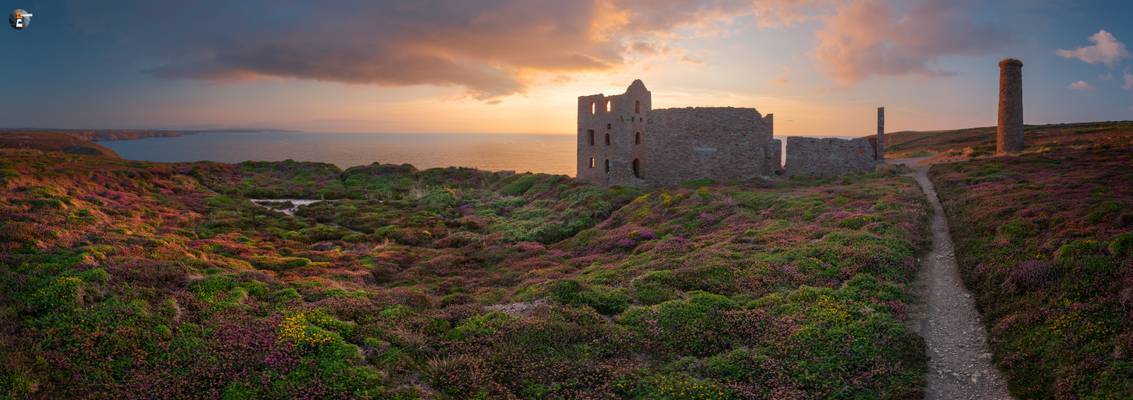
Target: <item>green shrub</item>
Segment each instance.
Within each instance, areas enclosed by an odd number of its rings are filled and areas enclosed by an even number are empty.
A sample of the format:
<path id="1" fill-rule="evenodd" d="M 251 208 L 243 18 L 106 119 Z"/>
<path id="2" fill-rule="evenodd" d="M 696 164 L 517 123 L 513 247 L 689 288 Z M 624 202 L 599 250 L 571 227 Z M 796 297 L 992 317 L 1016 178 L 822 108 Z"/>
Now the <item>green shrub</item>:
<path id="1" fill-rule="evenodd" d="M 1109 243 L 1108 250 L 1110 254 L 1116 257 L 1120 257 L 1133 258 L 1133 232 L 1116 235 Z"/>
<path id="2" fill-rule="evenodd" d="M 1055 258 L 1060 261 L 1072 260 L 1079 257 L 1104 254 L 1107 252 L 1107 244 L 1096 240 L 1081 239 L 1072 241 L 1062 246 L 1057 250 Z"/>
<path id="3" fill-rule="evenodd" d="M 676 354 L 687 355 L 705 355 L 713 353 L 730 344 L 731 338 L 721 335 L 727 330 L 728 324 L 723 317 L 723 312 L 737 309 L 738 305 L 726 297 L 704 292 L 691 292 L 689 300 L 671 300 L 652 307 L 631 307 L 620 316 L 617 322 L 646 337 L 657 341 L 662 347 Z M 707 331 L 714 333 L 706 336 Z"/>
<path id="4" fill-rule="evenodd" d="M 715 382 L 708 380 L 699 379 L 683 374 L 662 374 L 645 377 L 639 380 L 622 379 L 615 383 L 615 391 L 623 397 L 634 399 L 665 400 L 722 400 L 739 398 L 732 389 Z"/>
<path id="5" fill-rule="evenodd" d="M 272 300 L 277 303 L 288 303 L 303 299 L 296 289 L 292 288 L 285 288 L 274 292 L 271 296 Z"/>
<path id="6" fill-rule="evenodd" d="M 69 310 L 81 304 L 84 296 L 84 283 L 82 279 L 76 276 L 60 276 L 51 281 L 48 285 L 38 290 L 31 299 L 31 304 L 33 309 L 42 310 Z"/>
<path id="7" fill-rule="evenodd" d="M 504 195 L 514 196 L 523 194 L 529 191 L 540 179 L 542 175 L 528 174 L 519 176 L 513 179 L 503 187 L 500 189 L 500 193 Z"/>
<path id="8" fill-rule="evenodd" d="M 311 264 L 311 260 L 303 257 L 289 257 L 267 256 L 257 256 L 251 260 L 253 265 L 257 268 L 275 271 L 284 271 L 307 266 Z"/>
<path id="9" fill-rule="evenodd" d="M 261 397 L 257 390 L 250 385 L 242 382 L 233 382 L 226 386 L 221 396 L 222 400 L 247 400 L 256 399 Z"/>
<path id="10" fill-rule="evenodd" d="M 588 287 L 575 280 L 560 280 L 549 285 L 548 292 L 548 297 L 553 300 L 564 304 L 588 306 L 603 314 L 612 315 L 622 312 L 629 304 L 629 297 L 621 290 L 611 289 L 598 286 Z"/>
<path id="11" fill-rule="evenodd" d="M 676 284 L 675 274 L 670 270 L 663 270 L 659 271 L 653 271 L 639 277 L 632 282 L 632 291 L 634 298 L 638 303 L 646 305 L 658 304 L 669 300 L 680 299 L 682 292 L 674 287 Z"/>
<path id="12" fill-rule="evenodd" d="M 412 315 L 412 311 L 408 306 L 400 305 L 396 305 L 388 307 L 379 312 L 379 316 L 384 319 L 393 320 L 402 319 Z"/>
<path id="13" fill-rule="evenodd" d="M 0 399 L 19 399 L 30 398 L 37 386 L 37 381 L 32 377 L 26 374 L 15 371 L 3 370 L 0 373 Z"/>
<path id="14" fill-rule="evenodd" d="M 462 321 L 447 333 L 447 338 L 454 340 L 466 340 L 470 338 L 495 334 L 500 329 L 514 320 L 510 315 L 502 312 L 490 312 L 485 314 L 468 318 Z"/>
<path id="15" fill-rule="evenodd" d="M 433 188 L 417 200 L 417 204 L 424 208 L 437 211 L 449 209 L 456 206 L 458 203 L 457 191 L 451 189 L 437 188 Z"/>
<path id="16" fill-rule="evenodd" d="M 0 164 L 0 186 L 4 185 L 10 180 L 19 176 L 19 174 L 16 170 L 9 168 L 4 164 Z"/>
<path id="17" fill-rule="evenodd" d="M 799 327 L 780 343 L 760 343 L 760 351 L 732 355 L 733 359 L 739 356 L 749 357 L 748 363 L 757 363 L 768 357 L 774 360 L 769 376 L 793 376 L 799 388 L 819 398 L 845 399 L 866 398 L 910 398 L 919 396 L 925 382 L 926 360 L 923 339 L 889 314 L 865 302 L 854 299 L 854 293 L 845 289 L 836 289 L 803 287 L 790 292 L 766 296 L 758 301 L 758 306 L 767 308 L 775 317 L 789 319 Z M 718 365 L 721 374 L 727 375 L 732 368 Z M 869 279 L 858 282 L 858 286 L 870 287 Z"/>

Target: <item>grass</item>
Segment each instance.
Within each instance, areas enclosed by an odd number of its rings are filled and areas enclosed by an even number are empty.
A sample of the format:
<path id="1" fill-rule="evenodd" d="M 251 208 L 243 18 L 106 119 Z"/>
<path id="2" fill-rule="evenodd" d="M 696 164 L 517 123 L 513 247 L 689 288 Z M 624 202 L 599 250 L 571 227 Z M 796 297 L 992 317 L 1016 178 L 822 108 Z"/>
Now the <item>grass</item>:
<path id="1" fill-rule="evenodd" d="M 946 160 L 963 160 L 993 156 L 995 151 L 996 127 L 982 127 L 956 130 L 917 132 L 911 131 L 886 133 L 886 157 L 893 159 L 899 158 L 933 156 Z M 1025 127 L 1026 144 L 1028 152 L 1046 151 L 1064 148 L 1077 148 L 1098 145 L 1129 143 L 1133 138 L 1133 121 L 1111 121 L 1107 122 L 1096 122 L 1042 125 L 1029 125 Z"/>
<path id="2" fill-rule="evenodd" d="M 0 397 L 445 398 L 865 398 L 908 399 L 921 397 L 926 367 L 924 343 L 907 327 L 911 280 L 927 235 L 927 208 L 917 184 L 897 170 L 826 179 L 792 180 L 755 186 L 694 182 L 686 186 L 651 190 L 594 187 L 557 175 L 493 173 L 457 168 L 419 170 L 407 165 L 374 165 L 343 170 L 317 163 L 159 164 L 2 149 L 4 178 L 0 189 Z M 292 217 L 249 202 L 256 197 L 335 199 L 303 207 Z M 1017 235 L 1032 228 L 1021 226 L 1004 234 Z M 1114 248 L 1127 252 L 1127 238 Z"/>
<path id="3" fill-rule="evenodd" d="M 931 172 L 948 215 L 961 271 L 969 288 L 973 290 L 990 333 L 990 342 L 997 364 L 1006 373 L 1012 393 L 1020 398 L 1125 398 L 1133 391 L 1133 262 L 1129 249 L 1133 234 L 1133 178 L 1129 155 L 1133 146 L 1106 139 L 1077 147 L 1038 152 L 1021 156 L 933 166 Z"/>

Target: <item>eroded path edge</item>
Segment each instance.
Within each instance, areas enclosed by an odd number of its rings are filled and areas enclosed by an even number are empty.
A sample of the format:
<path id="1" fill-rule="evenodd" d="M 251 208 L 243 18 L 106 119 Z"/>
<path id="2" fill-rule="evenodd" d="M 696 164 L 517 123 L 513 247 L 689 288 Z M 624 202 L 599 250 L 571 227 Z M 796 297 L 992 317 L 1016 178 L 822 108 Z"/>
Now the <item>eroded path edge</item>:
<path id="1" fill-rule="evenodd" d="M 932 237 L 932 251 L 924 258 L 918 278 L 925 304 L 918 330 L 926 341 L 929 358 L 929 374 L 927 378 L 926 399 L 1011 399 L 1004 379 L 992 363 L 992 356 L 987 344 L 987 334 L 971 294 L 966 288 L 960 276 L 946 217 L 933 184 L 928 177 L 929 165 L 920 163 L 921 159 L 896 161 L 913 168 L 915 178 L 926 195 L 932 209 L 931 225 Z"/>

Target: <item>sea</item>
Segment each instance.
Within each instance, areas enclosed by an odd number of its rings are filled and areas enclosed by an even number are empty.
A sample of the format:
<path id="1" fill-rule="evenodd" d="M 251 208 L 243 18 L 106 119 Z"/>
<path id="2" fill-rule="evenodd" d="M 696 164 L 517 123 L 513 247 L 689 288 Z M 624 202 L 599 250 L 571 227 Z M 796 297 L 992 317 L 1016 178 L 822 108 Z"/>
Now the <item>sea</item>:
<path id="1" fill-rule="evenodd" d="M 574 176 L 576 167 L 576 143 L 574 135 L 504 134 L 364 133 L 262 132 L 210 132 L 172 137 L 157 137 L 131 140 L 105 141 L 99 143 L 112 149 L 126 159 L 163 162 L 213 161 L 231 163 L 246 161 L 281 161 L 286 159 L 332 163 L 343 169 L 377 162 L 387 164 L 411 164 L 420 169 L 439 167 L 470 167 L 483 170 L 545 173 Z M 854 136 L 814 136 L 848 138 Z"/>
<path id="2" fill-rule="evenodd" d="M 494 171 L 508 171 L 574 175 L 576 167 L 576 139 L 573 135 L 506 134 L 439 134 L 271 132 L 208 132 L 181 136 L 98 142 L 127 159 L 164 162 L 212 161 L 233 163 L 250 160 L 259 161 L 280 161 L 288 159 L 331 163 L 343 168 L 374 163 L 393 164 L 411 164 L 420 169 L 455 166 Z"/>

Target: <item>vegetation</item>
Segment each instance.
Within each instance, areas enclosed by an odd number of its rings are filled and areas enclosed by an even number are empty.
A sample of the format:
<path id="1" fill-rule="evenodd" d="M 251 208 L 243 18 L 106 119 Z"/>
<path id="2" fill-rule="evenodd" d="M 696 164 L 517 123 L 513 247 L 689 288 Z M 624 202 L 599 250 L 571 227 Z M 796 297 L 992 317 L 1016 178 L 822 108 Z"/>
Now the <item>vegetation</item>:
<path id="1" fill-rule="evenodd" d="M 946 161 L 964 160 L 994 156 L 996 143 L 996 127 L 988 127 L 943 131 L 906 131 L 886 134 L 886 158 L 896 158 L 934 156 L 937 160 Z M 1036 125 L 1025 126 L 1025 134 L 1029 151 L 1048 151 L 1109 143 L 1125 143 L 1133 138 L 1133 121 L 1116 121 L 1062 124 Z"/>
<path id="2" fill-rule="evenodd" d="M 321 398 L 628 398 L 647 399 L 814 398 L 920 398 L 926 371 L 924 344 L 909 327 L 910 283 L 926 236 L 926 205 L 916 184 L 899 170 L 816 181 L 790 180 L 772 185 L 730 186 L 706 183 L 658 190 L 592 187 L 561 176 L 496 173 L 454 168 L 419 171 L 410 166 L 374 165 L 341 170 L 319 163 L 163 164 L 0 149 L 0 373 L 0 398 L 122 397 Z M 253 197 L 328 199 L 287 215 L 250 203 Z"/>
<path id="3" fill-rule="evenodd" d="M 1110 135 L 1074 143 L 1072 135 L 1058 147 L 1039 145 L 1026 155 L 933 166 L 931 173 L 948 214 L 960 267 L 968 287 L 973 290 L 989 331 L 996 362 L 1006 374 L 1013 394 L 1020 398 L 1100 399 L 1133 397 L 1133 171 L 1131 161 L 1133 127 L 1117 125 Z"/>
<path id="4" fill-rule="evenodd" d="M 60 152 L 83 155 L 119 158 L 118 154 L 109 148 L 89 141 L 67 132 L 49 131 L 5 130 L 0 130 L 0 148 L 27 149 Z"/>

